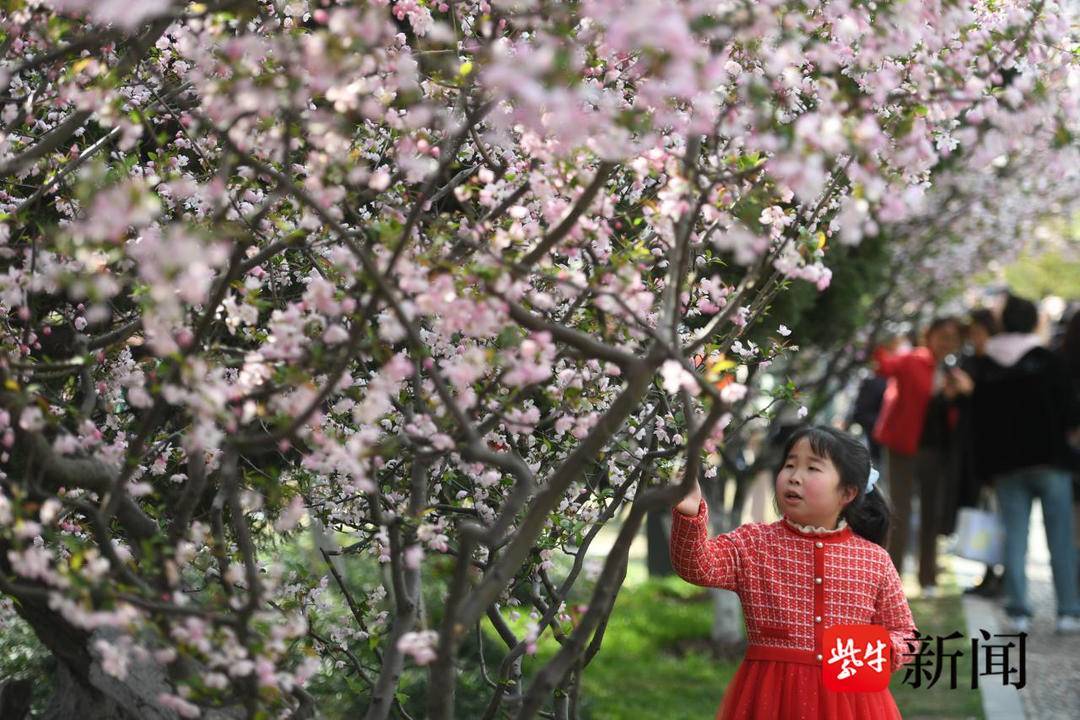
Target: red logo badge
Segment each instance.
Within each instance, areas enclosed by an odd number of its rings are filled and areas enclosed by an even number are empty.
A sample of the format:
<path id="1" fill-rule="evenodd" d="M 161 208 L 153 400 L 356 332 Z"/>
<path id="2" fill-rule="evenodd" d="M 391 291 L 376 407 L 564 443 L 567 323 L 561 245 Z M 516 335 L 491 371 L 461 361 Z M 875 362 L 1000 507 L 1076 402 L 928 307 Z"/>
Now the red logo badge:
<path id="1" fill-rule="evenodd" d="M 829 690 L 840 692 L 867 692 L 883 690 L 888 686 L 891 674 L 890 665 L 890 638 L 885 628 L 877 625 L 838 625 L 826 629 L 823 634 L 822 665 L 825 687 Z"/>

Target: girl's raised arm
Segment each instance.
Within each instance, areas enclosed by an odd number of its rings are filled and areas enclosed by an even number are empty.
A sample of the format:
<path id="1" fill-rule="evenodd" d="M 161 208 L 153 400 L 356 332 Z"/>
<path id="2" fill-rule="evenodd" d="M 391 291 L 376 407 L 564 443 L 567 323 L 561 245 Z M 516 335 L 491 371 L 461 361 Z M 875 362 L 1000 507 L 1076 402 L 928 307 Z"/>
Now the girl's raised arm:
<path id="1" fill-rule="evenodd" d="M 908 602 L 903 590 L 901 579 L 891 561 L 886 555 L 885 562 L 886 568 L 883 581 L 879 587 L 872 624 L 881 625 L 888 631 L 891 643 L 890 654 L 890 668 L 893 672 L 912 660 L 912 656 L 918 653 L 920 642 L 916 638 L 917 632 Z"/>
<path id="2" fill-rule="evenodd" d="M 700 498 L 697 515 L 688 516 L 673 506 L 671 534 L 669 546 L 672 563 L 675 573 L 688 582 L 696 585 L 735 590 L 740 567 L 740 547 L 742 539 L 738 530 L 709 538 L 708 507 L 705 500 Z"/>

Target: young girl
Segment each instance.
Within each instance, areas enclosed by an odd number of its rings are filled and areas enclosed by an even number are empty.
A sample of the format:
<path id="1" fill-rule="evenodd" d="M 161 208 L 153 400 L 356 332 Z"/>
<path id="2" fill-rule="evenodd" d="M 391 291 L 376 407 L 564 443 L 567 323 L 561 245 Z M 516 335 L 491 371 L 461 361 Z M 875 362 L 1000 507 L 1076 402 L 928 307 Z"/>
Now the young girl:
<path id="1" fill-rule="evenodd" d="M 877 478 L 865 446 L 852 436 L 825 426 L 798 429 L 786 443 L 775 483 L 776 501 L 783 518 L 771 524 L 755 523 L 709 538 L 708 508 L 698 486 L 672 510 L 671 557 L 676 574 L 692 584 L 734 590 L 741 600 L 747 627 L 748 645 L 745 657 L 726 692 L 717 719 L 818 719 L 825 720 L 901 718 L 889 689 L 873 692 L 836 692 L 825 689 L 822 672 L 824 630 L 834 625 L 869 624 L 884 626 L 890 635 L 889 670 L 894 671 L 918 650 L 912 616 L 897 572 L 884 547 L 890 515 L 882 493 L 874 488 Z"/>

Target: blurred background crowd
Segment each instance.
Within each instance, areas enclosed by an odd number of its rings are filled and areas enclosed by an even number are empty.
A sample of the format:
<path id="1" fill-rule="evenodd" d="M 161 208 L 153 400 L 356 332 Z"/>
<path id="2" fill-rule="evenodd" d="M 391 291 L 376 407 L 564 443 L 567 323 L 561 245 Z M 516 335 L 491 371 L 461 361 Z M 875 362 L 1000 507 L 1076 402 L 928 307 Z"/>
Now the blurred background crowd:
<path id="1" fill-rule="evenodd" d="M 1056 627 L 1059 633 L 1080 632 L 1078 512 L 1080 457 L 1080 303 L 1036 302 L 1005 292 L 960 316 L 938 316 L 920 332 L 895 337 L 873 351 L 872 371 L 861 382 L 845 424 L 865 437 L 883 474 L 896 518 L 888 551 L 902 573 L 906 554 L 914 555 L 923 596 L 936 596 L 941 547 L 955 547 L 956 535 L 969 535 L 966 521 L 984 520 L 983 535 L 1001 551 L 990 554 L 983 579 L 965 592 L 1001 600 L 1013 631 L 1030 630 L 1032 613 L 1025 572 L 1033 500 L 1040 501 L 1051 562 L 1057 609 Z M 941 536 L 954 538 L 952 544 L 940 542 Z"/>

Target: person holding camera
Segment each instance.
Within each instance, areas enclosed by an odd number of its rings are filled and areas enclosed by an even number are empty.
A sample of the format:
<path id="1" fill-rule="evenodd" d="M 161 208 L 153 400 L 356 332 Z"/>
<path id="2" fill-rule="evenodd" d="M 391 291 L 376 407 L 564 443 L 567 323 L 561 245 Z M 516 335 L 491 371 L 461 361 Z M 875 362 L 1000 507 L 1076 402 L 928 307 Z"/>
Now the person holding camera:
<path id="1" fill-rule="evenodd" d="M 945 491 L 943 451 L 947 447 L 949 431 L 955 419 L 948 402 L 958 391 L 957 358 L 961 337 L 961 323 L 954 317 L 942 317 L 934 320 L 926 330 L 923 344 L 904 353 L 882 347 L 874 351 L 877 373 L 888 379 L 882 409 L 874 429 L 874 439 L 886 449 L 887 482 L 896 521 L 888 545 L 889 554 L 898 572 L 903 573 L 903 559 L 907 548 L 913 500 L 916 495 L 920 500 L 919 547 L 918 578 L 925 597 L 936 596 L 938 524 Z"/>

